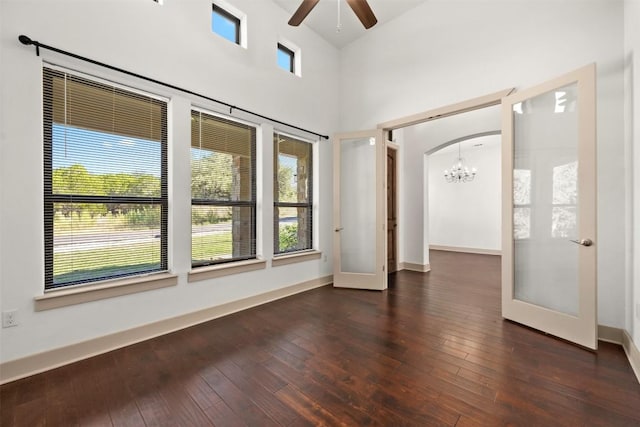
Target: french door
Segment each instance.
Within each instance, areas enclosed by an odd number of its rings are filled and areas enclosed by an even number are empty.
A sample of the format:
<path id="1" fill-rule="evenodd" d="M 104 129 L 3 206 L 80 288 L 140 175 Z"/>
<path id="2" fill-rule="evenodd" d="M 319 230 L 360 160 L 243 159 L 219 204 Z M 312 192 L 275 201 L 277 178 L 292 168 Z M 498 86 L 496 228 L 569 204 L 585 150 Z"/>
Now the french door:
<path id="1" fill-rule="evenodd" d="M 386 234 L 385 186 L 386 148 L 382 130 L 365 131 L 336 134 L 333 139 L 334 155 L 334 222 L 334 286 L 360 289 L 383 290 L 387 288 L 386 256 Z"/>
<path id="2" fill-rule="evenodd" d="M 502 313 L 503 317 L 592 349 L 597 349 L 596 202 L 596 134 L 595 63 L 542 84 L 505 97 L 502 102 L 503 118 L 503 205 Z"/>

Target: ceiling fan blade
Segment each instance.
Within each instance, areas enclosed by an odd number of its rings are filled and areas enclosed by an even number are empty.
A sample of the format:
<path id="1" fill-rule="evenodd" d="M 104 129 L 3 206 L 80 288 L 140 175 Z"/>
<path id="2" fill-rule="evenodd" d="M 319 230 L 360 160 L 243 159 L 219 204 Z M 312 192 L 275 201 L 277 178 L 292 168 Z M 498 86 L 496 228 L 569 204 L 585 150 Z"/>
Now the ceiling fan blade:
<path id="1" fill-rule="evenodd" d="M 374 14 L 372 10 L 366 0 L 347 0 L 348 4 L 362 23 L 367 30 L 377 23 L 377 19 Z"/>
<path id="2" fill-rule="evenodd" d="M 288 22 L 289 25 L 294 26 L 299 26 L 300 24 L 316 5 L 320 0 L 304 0 Z"/>

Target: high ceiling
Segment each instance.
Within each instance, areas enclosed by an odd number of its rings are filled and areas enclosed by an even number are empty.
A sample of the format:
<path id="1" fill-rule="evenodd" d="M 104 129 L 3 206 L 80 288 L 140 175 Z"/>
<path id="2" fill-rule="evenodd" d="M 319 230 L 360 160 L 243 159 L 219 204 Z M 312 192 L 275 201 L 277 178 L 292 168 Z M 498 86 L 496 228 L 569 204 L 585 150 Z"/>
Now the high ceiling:
<path id="1" fill-rule="evenodd" d="M 306 25 L 334 46 L 341 48 L 362 36 L 368 31 L 373 31 L 379 26 L 406 12 L 427 0 L 367 0 L 378 20 L 378 24 L 366 31 L 345 0 L 320 0 L 301 25 Z M 273 0 L 291 15 L 296 11 L 302 0 Z M 340 2 L 341 30 L 337 33 L 338 13 L 338 1 Z"/>

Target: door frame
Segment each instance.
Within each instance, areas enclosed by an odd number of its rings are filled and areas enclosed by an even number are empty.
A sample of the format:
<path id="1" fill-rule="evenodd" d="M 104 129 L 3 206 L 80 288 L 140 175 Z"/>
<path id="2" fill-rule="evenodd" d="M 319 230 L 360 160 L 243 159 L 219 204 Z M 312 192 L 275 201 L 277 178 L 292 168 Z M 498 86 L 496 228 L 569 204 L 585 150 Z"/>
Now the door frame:
<path id="1" fill-rule="evenodd" d="M 399 218 L 398 197 L 399 175 L 398 161 L 399 149 L 399 145 L 386 138 L 386 152 L 388 156 L 389 151 L 393 151 L 394 155 L 393 159 L 395 172 L 392 198 L 394 199 L 394 216 L 396 220 L 396 224 L 393 231 L 394 237 L 394 245 L 395 261 L 394 265 L 390 265 L 388 256 L 388 252 L 386 253 L 388 274 L 398 271 L 398 233 Z M 386 162 L 385 164 L 385 179 L 388 180 L 389 172 L 386 168 Z M 385 210 L 387 217 L 387 228 L 388 226 L 388 205 L 386 205 Z M 388 250 L 388 240 L 387 243 L 385 250 Z M 387 197 L 389 191 L 387 186 Z M 385 198 L 385 204 L 387 199 Z"/>
<path id="2" fill-rule="evenodd" d="M 515 88 L 508 88 L 503 90 L 460 102 L 440 107 L 378 124 L 377 128 L 386 132 L 451 116 L 501 104 L 502 99 L 515 91 Z"/>
<path id="3" fill-rule="evenodd" d="M 376 126 L 385 132 L 385 135 L 392 131 L 406 127 L 456 115 L 498 105 L 500 105 L 502 99 L 515 91 L 515 87 L 506 89 L 456 103 L 443 106 L 415 114 L 380 123 Z M 424 266 L 417 264 L 408 264 L 398 259 L 398 268 L 403 270 L 403 266 L 407 267 L 407 265 L 418 266 L 422 269 L 416 271 L 429 271 L 428 269 L 424 270 Z M 398 183 L 398 192 L 402 192 L 402 180 L 399 176 Z M 401 235 L 402 225 L 398 230 L 398 238 Z M 400 156 L 403 148 L 399 146 L 398 155 Z M 423 224 L 426 230 L 429 224 Z M 400 168 L 398 168 L 398 174 L 400 174 Z M 387 256 L 385 249 L 385 260 Z M 387 243 L 385 238 L 385 247 Z"/>
<path id="4" fill-rule="evenodd" d="M 376 128 L 378 135 L 382 135 L 380 141 L 384 141 L 389 131 L 459 114 L 497 105 L 501 103 L 502 98 L 514 92 L 516 88 L 508 88 L 503 90 L 460 102 L 443 106 L 433 109 L 378 124 Z M 386 270 L 387 256 L 387 245 L 386 226 L 385 224 L 384 237 L 377 259 L 376 272 L 383 271 L 384 281 L 384 286 L 374 289 L 386 289 L 388 274 Z M 377 187 L 379 192 L 377 198 L 382 199 L 382 208 L 386 218 L 386 195 L 386 160 L 384 155 L 380 155 L 376 157 L 381 166 L 378 176 L 382 175 L 382 184 Z M 334 286 L 336 286 L 336 280 L 341 275 L 339 258 L 340 253 L 334 237 L 333 248 L 333 264 Z M 373 131 L 356 131 L 337 134 L 333 139 L 334 143 L 337 135 L 345 139 L 345 135 L 356 137 L 368 134 Z M 334 202 L 333 219 L 334 231 L 341 226 L 335 221 L 339 214 L 338 208 Z M 334 149 L 334 197 L 339 188 L 337 189 L 336 168 L 335 147 Z M 382 154 L 386 152 L 386 144 L 379 144 Z M 364 288 L 360 282 L 359 285 L 350 287 Z M 401 147 L 396 154 L 401 155 Z M 399 267 L 403 264 L 398 262 Z"/>

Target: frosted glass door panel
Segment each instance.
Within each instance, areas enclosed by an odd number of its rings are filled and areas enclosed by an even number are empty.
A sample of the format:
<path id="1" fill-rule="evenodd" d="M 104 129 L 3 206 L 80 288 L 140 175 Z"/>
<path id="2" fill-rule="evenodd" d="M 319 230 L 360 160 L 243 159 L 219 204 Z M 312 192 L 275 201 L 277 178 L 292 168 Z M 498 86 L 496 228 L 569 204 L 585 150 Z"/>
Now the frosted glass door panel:
<path id="1" fill-rule="evenodd" d="M 596 168 L 596 65 L 591 64 L 533 87 L 515 92 L 503 98 L 503 195 L 512 195 L 503 199 L 502 292 L 502 314 L 505 318 L 594 350 L 598 348 L 597 295 L 597 249 Z"/>
<path id="2" fill-rule="evenodd" d="M 340 140 L 340 223 L 341 271 L 351 273 L 367 273 L 374 274 L 376 269 L 376 153 L 375 138 L 361 138 Z"/>
<path id="3" fill-rule="evenodd" d="M 514 298 L 526 302 L 567 314 L 577 316 L 579 303 L 578 258 L 580 247 L 570 239 L 578 240 L 578 131 L 577 84 L 571 84 L 513 105 L 514 138 L 513 179 L 514 269 Z"/>

